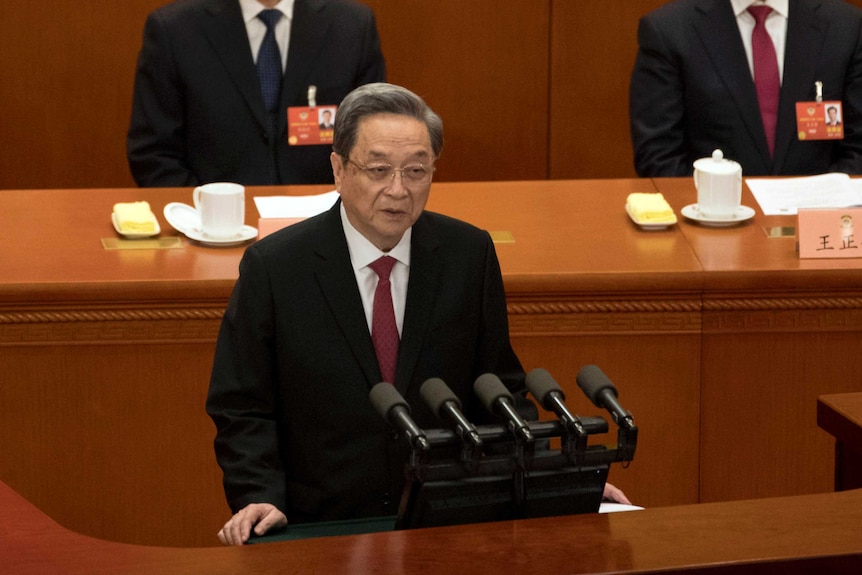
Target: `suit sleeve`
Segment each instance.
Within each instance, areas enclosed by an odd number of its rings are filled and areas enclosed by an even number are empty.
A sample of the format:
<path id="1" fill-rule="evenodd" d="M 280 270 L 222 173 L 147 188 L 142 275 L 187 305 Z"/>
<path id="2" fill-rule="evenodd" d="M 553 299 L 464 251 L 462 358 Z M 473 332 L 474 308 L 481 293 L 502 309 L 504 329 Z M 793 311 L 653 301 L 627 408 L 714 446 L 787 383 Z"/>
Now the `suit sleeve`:
<path id="1" fill-rule="evenodd" d="M 480 338 L 478 360 L 480 368 L 477 376 L 487 372 L 496 373 L 511 392 L 523 396 L 524 388 L 524 374 L 522 366 L 511 345 L 509 331 L 507 306 L 504 286 L 500 267 L 492 239 L 486 232 L 487 244 L 485 287 L 483 317 L 483 330 Z"/>
<path id="2" fill-rule="evenodd" d="M 251 503 L 271 503 L 286 513 L 286 479 L 278 448 L 278 386 L 276 380 L 272 299 L 269 288 L 268 274 L 256 250 L 248 249 L 240 265 L 240 277 L 231 296 L 218 337 L 206 409 L 216 426 L 215 453 L 223 473 L 223 484 L 229 506 L 235 512 Z"/>
<path id="3" fill-rule="evenodd" d="M 838 171 L 850 174 L 862 174 L 862 19 L 856 17 L 857 33 L 854 52 L 846 75 L 843 96 L 843 115 L 844 137 L 839 146 L 840 153 L 837 164 L 831 167 L 831 171 Z"/>
<path id="4" fill-rule="evenodd" d="M 138 186 L 145 187 L 195 186 L 199 183 L 187 165 L 184 132 L 185 105 L 182 93 L 182 85 L 171 50 L 171 42 L 164 23 L 157 14 L 150 14 L 145 25 L 143 43 L 138 59 L 135 78 L 130 126 L 127 135 L 127 158 L 132 175 Z"/>
<path id="5" fill-rule="evenodd" d="M 638 35 L 639 48 L 630 82 L 630 125 L 636 173 L 641 177 L 674 177 L 690 175 L 690 170 L 686 164 L 683 90 L 680 64 L 668 47 L 659 29 L 646 17 L 639 22 Z"/>
<path id="6" fill-rule="evenodd" d="M 376 23 L 376 19 L 372 11 L 365 26 L 364 41 L 364 48 L 362 52 L 364 55 L 355 86 L 360 86 L 365 84 L 386 81 L 386 70 L 385 61 L 381 49 L 381 45 Z"/>

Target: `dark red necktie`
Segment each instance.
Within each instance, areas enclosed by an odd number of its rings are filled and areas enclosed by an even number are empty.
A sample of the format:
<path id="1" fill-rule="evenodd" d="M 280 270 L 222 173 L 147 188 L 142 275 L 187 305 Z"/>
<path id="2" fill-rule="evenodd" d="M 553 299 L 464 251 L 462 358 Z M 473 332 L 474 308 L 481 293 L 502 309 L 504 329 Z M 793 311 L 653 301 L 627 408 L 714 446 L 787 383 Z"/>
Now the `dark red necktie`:
<path id="1" fill-rule="evenodd" d="M 398 352 L 399 338 L 392 299 L 391 291 L 390 274 L 396 260 L 389 256 L 384 256 L 369 265 L 379 278 L 374 297 L 372 315 L 372 338 L 383 380 L 394 385 L 395 370 Z"/>
<path id="2" fill-rule="evenodd" d="M 773 9 L 767 6 L 752 6 L 747 9 L 755 19 L 755 25 L 752 35 L 752 49 L 754 69 L 754 77 L 761 115 L 770 154 L 773 155 L 777 122 L 780 87 L 780 81 L 777 58 L 774 45 L 765 27 L 765 21 Z"/>

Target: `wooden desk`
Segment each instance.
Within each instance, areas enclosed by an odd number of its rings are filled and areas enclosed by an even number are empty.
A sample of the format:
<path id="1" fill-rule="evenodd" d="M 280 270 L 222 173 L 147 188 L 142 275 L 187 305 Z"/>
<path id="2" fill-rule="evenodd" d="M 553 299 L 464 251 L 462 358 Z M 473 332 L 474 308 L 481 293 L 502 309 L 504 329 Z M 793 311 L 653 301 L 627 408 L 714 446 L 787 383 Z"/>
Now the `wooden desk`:
<path id="1" fill-rule="evenodd" d="M 700 501 L 709 501 L 810 493 L 832 489 L 832 449 L 828 437 L 817 429 L 814 407 L 818 395 L 862 390 L 862 259 L 828 260 L 798 259 L 794 237 L 768 238 L 766 230 L 775 226 L 796 226 L 795 216 L 764 216 L 745 185 L 742 203 L 755 209 L 754 219 L 736 228 L 713 229 L 683 220 L 679 227 L 704 269 L 700 383 L 701 396 Z M 685 205 L 696 202 L 696 192 L 691 179 L 655 179 L 656 185 L 678 213 Z"/>
<path id="2" fill-rule="evenodd" d="M 848 393 L 824 395 L 818 398 L 817 409 L 817 422 L 820 427 L 832 435 L 835 439 L 835 490 L 838 491 L 862 487 L 862 393 Z"/>
<path id="3" fill-rule="evenodd" d="M 168 548 L 115 543 L 84 536 L 60 526 L 4 484 L 0 482 L 0 513 L 3 571 L 11 575 L 185 574 L 194 574 L 284 573 L 286 566 L 295 573 L 372 573 L 430 575 L 478 571 L 490 573 L 516 572 L 522 575 L 556 573 L 640 573 L 675 572 L 735 575 L 774 572 L 791 575 L 815 572 L 855 575 L 862 563 L 862 491 L 655 509 L 636 512 L 554 518 L 302 540 L 232 548 Z"/>
<path id="4" fill-rule="evenodd" d="M 614 465 L 610 478 L 637 503 L 649 507 L 831 490 L 832 448 L 814 423 L 812 394 L 862 390 L 862 357 L 856 352 L 862 327 L 862 271 L 857 263 L 802 264 L 787 254 L 770 264 L 782 248 L 758 232 L 758 220 L 740 228 L 710 231 L 683 222 L 667 230 L 644 232 L 630 223 L 623 208 L 628 192 L 663 189 L 678 212 L 693 192 L 689 181 L 587 180 L 434 184 L 428 208 L 459 217 L 494 232 L 510 232 L 515 242 L 497 244 L 507 292 L 512 340 L 526 369 L 546 367 L 566 390 L 568 407 L 581 415 L 606 415 L 588 402 L 574 384 L 577 371 L 588 362 L 600 365 L 619 388 L 621 403 L 633 413 L 641 431 L 635 462 L 626 470 Z M 211 248 L 187 242 L 171 250 L 104 250 L 99 239 L 116 236 L 109 221 L 113 202 L 146 199 L 160 219 L 163 237 L 178 236 L 160 214 L 167 202 L 191 200 L 190 189 L 0 191 L 0 444 L 0 478 L 68 528 L 105 539 L 156 545 L 217 545 L 214 535 L 228 515 L 212 450 L 214 428 L 203 409 L 216 333 L 244 247 Z M 254 194 L 322 193 L 327 187 L 248 189 L 248 223 L 255 222 Z M 760 413 L 766 406 L 775 414 L 770 421 Z M 727 250 L 719 262 L 711 249 Z M 741 367 L 729 377 L 728 365 Z"/>

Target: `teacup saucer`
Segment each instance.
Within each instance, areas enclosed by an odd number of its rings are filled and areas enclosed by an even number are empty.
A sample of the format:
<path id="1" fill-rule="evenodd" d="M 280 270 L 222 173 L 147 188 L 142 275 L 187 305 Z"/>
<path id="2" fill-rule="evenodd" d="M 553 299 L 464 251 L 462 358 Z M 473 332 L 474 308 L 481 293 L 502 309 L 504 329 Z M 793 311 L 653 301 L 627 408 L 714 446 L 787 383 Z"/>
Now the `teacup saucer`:
<path id="1" fill-rule="evenodd" d="M 173 202 L 166 205 L 163 211 L 165 217 L 170 225 L 190 239 L 206 245 L 217 246 L 230 246 L 240 244 L 255 238 L 258 234 L 258 230 L 252 226 L 244 225 L 236 236 L 225 238 L 213 238 L 205 236 L 202 231 L 200 219 L 196 210 L 191 206 L 178 202 Z"/>
<path id="2" fill-rule="evenodd" d="M 700 213 L 697 204 L 691 204 L 682 208 L 681 212 L 684 217 L 696 221 L 704 226 L 717 227 L 725 227 L 737 225 L 754 217 L 755 213 L 754 209 L 743 205 L 739 206 L 733 215 L 726 217 L 720 217 L 710 216 Z"/>
<path id="3" fill-rule="evenodd" d="M 258 230 L 252 226 L 244 225 L 236 236 L 225 238 L 221 238 L 217 239 L 204 236 L 198 229 L 190 229 L 183 232 L 188 238 L 206 245 L 217 246 L 230 246 L 240 244 L 250 240 L 256 238 L 258 234 Z"/>

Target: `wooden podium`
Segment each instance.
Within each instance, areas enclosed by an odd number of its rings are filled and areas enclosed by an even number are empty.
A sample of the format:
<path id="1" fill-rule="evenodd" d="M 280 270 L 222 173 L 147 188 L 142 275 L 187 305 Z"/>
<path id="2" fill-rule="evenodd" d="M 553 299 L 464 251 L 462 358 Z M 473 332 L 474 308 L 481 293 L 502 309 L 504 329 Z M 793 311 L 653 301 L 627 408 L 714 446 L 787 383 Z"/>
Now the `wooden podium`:
<path id="1" fill-rule="evenodd" d="M 792 575 L 821 572 L 833 575 L 856 575 L 862 562 L 862 490 L 786 498 L 707 504 L 598 515 L 585 515 L 309 539 L 229 548 L 170 548 L 113 543 L 77 534 L 58 525 L 4 484 L 0 483 L 0 557 L 3 572 L 12 575 L 91 575 L 101 573 L 180 575 L 317 573 L 440 575 L 454 573 L 516 573 L 523 575 L 558 573 L 695 573 L 733 575 L 773 572 Z"/>
<path id="2" fill-rule="evenodd" d="M 685 220 L 666 230 L 643 231 L 630 221 L 624 209 L 627 193 L 662 191 L 677 213 L 697 197 L 691 180 L 659 179 L 434 183 L 427 208 L 464 219 L 493 233 L 504 278 L 513 344 L 527 370 L 544 366 L 562 384 L 571 410 L 581 416 L 603 415 L 575 386 L 575 375 L 584 364 L 599 364 L 619 390 L 621 403 L 634 415 L 641 431 L 636 460 L 626 469 L 612 467 L 609 480 L 647 508 L 825 492 L 833 488 L 833 440 L 817 426 L 813 399 L 823 394 L 862 392 L 862 363 L 858 360 L 862 323 L 862 260 L 799 260 L 792 238 L 770 238 L 765 229 L 794 225 L 794 218 L 757 215 L 742 226 L 713 230 Z M 0 443 L 0 478 L 68 529 L 120 542 L 159 545 L 217 545 L 215 534 L 229 516 L 212 447 L 215 429 L 203 410 L 215 339 L 245 245 L 214 249 L 185 239 L 166 222 L 161 211 L 169 202 L 191 202 L 191 189 L 0 190 Z M 118 240 L 109 219 L 114 202 L 149 200 L 172 247 L 163 249 L 105 249 L 102 239 Z M 323 193 L 330 187 L 248 188 L 247 223 L 256 225 L 255 195 Z M 747 189 L 742 202 L 757 207 Z"/>

